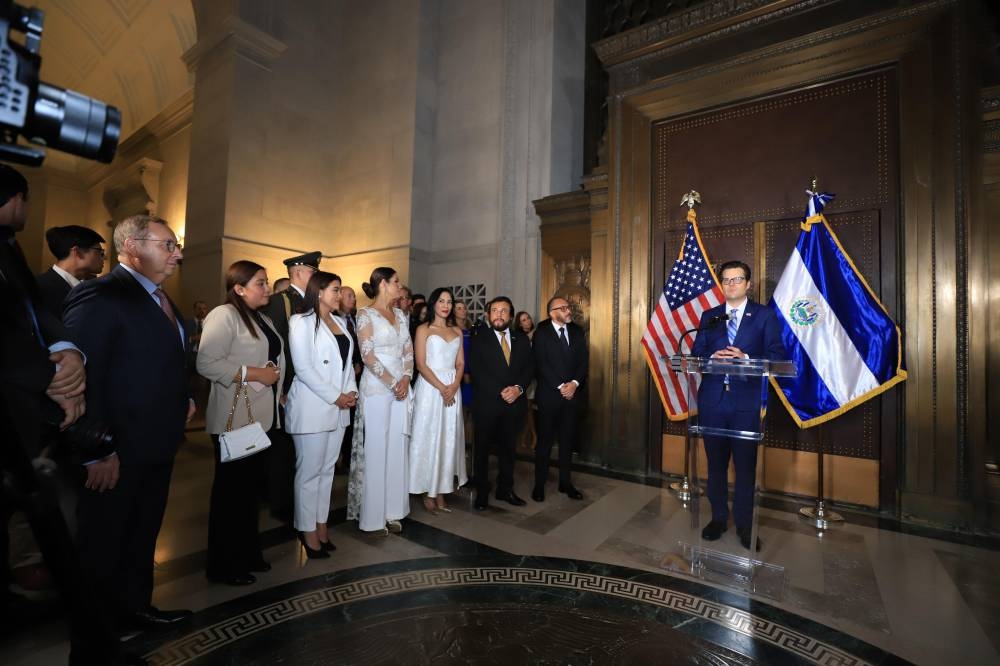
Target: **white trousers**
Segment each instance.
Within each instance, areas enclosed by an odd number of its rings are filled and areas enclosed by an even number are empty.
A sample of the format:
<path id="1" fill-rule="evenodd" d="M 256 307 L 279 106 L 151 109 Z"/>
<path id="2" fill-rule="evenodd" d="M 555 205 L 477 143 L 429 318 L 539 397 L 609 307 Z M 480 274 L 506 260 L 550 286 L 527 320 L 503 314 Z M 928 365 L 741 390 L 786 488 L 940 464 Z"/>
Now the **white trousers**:
<path id="1" fill-rule="evenodd" d="M 295 493 L 295 528 L 299 531 L 313 531 L 317 529 L 317 523 L 325 524 L 329 516 L 335 464 L 339 455 L 345 431 L 344 427 L 332 431 L 310 434 L 292 434 L 296 455 L 296 470 L 294 483 Z"/>
<path id="2" fill-rule="evenodd" d="M 407 426 L 407 400 L 397 401 L 390 392 L 384 395 L 366 396 L 364 408 L 364 472 L 363 489 L 360 507 L 359 528 L 363 531 L 375 531 L 384 529 L 388 520 L 401 520 L 409 513 L 408 474 L 408 436 L 403 434 Z"/>

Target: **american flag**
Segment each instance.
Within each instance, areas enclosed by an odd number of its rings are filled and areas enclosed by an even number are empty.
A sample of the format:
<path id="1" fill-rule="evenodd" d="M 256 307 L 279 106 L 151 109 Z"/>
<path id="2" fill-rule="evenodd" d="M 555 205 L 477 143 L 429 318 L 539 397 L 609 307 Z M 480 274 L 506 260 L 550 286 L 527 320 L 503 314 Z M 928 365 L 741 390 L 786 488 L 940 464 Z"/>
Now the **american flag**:
<path id="1" fill-rule="evenodd" d="M 662 359 L 679 352 L 679 342 L 684 332 L 698 326 L 703 312 L 722 303 L 724 296 L 713 270 L 710 265 L 694 222 L 689 222 L 679 255 L 671 269 L 641 342 L 648 364 L 669 420 L 681 420 L 687 418 L 688 406 L 682 381 L 669 367 L 669 361 Z M 693 334 L 685 339 L 687 350 L 693 341 Z"/>

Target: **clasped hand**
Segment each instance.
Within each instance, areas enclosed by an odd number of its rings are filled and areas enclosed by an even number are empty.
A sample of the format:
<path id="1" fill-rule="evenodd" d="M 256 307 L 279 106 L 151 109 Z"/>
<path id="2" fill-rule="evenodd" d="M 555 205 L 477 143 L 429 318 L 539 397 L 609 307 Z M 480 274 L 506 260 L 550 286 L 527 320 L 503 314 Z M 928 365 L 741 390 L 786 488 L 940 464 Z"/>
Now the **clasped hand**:
<path id="1" fill-rule="evenodd" d="M 733 346 L 727 346 L 727 347 L 719 350 L 712 354 L 712 358 L 721 358 L 742 359 L 746 356 L 743 351 L 737 347 Z"/>
<path id="2" fill-rule="evenodd" d="M 460 384 L 457 383 L 444 386 L 439 391 L 446 406 L 452 406 L 455 402 L 456 395 L 459 389 Z"/>
<path id="3" fill-rule="evenodd" d="M 520 389 L 516 386 L 508 386 L 501 391 L 501 397 L 507 404 L 512 404 L 520 397 L 521 393 Z"/>
<path id="4" fill-rule="evenodd" d="M 247 381 L 253 381 L 258 382 L 266 386 L 270 386 L 276 383 L 280 376 L 280 368 L 275 365 L 270 365 L 263 367 L 248 367 L 246 377 Z"/>
<path id="5" fill-rule="evenodd" d="M 342 393 L 338 399 L 336 400 L 334 404 L 341 409 L 347 409 L 355 407 L 357 402 L 357 394 L 353 393 L 350 394 Z"/>
<path id="6" fill-rule="evenodd" d="M 404 376 L 398 380 L 392 390 L 396 400 L 401 400 L 407 397 L 410 381 L 408 376 Z"/>

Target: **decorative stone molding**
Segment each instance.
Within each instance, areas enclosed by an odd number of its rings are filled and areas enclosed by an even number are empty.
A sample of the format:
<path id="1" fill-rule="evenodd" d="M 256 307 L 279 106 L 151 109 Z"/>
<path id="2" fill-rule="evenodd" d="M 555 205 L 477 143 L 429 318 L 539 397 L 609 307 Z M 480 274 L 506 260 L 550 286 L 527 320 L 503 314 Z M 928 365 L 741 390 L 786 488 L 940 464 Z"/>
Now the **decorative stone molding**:
<path id="1" fill-rule="evenodd" d="M 131 215 L 142 214 L 156 215 L 159 189 L 159 178 L 163 163 L 149 158 L 142 158 L 112 177 L 104 188 L 103 202 L 112 219 L 110 223 L 112 227 L 119 221 Z"/>
<path id="2" fill-rule="evenodd" d="M 753 27 L 763 20 L 770 20 L 808 9 L 827 0 L 785 0 L 778 2 L 771 0 L 712 0 L 622 33 L 607 38 L 593 45 L 595 51 L 603 64 L 608 67 L 633 58 L 642 53 L 669 42 L 682 42 L 726 26 L 739 19 L 741 28 Z"/>
<path id="3" fill-rule="evenodd" d="M 190 72 L 196 72 L 202 59 L 221 47 L 234 48 L 236 53 L 264 69 L 270 70 L 271 65 L 287 50 L 287 45 L 267 33 L 235 16 L 228 16 L 221 23 L 218 30 L 200 38 L 194 46 L 181 56 Z"/>

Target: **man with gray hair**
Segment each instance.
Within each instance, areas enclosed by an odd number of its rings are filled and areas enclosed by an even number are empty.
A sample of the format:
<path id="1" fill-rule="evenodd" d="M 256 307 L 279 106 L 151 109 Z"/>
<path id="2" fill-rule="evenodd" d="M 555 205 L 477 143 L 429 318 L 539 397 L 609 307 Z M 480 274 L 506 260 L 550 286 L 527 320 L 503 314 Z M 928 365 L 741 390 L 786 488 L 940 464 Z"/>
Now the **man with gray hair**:
<path id="1" fill-rule="evenodd" d="M 83 566 L 104 593 L 111 597 L 121 633 L 177 622 L 191 615 L 191 611 L 161 611 L 152 605 L 154 551 L 166 505 L 174 457 L 195 408 L 187 390 L 186 347 L 188 341 L 181 314 L 162 289 L 163 280 L 172 275 L 183 256 L 175 235 L 163 219 L 139 214 L 119 222 L 113 234 L 120 264 L 103 277 L 81 283 L 69 294 L 63 320 L 88 358 L 87 407 L 92 418 L 108 427 L 115 440 L 116 454 L 87 463 L 87 480 L 79 504 L 79 540 Z"/>

